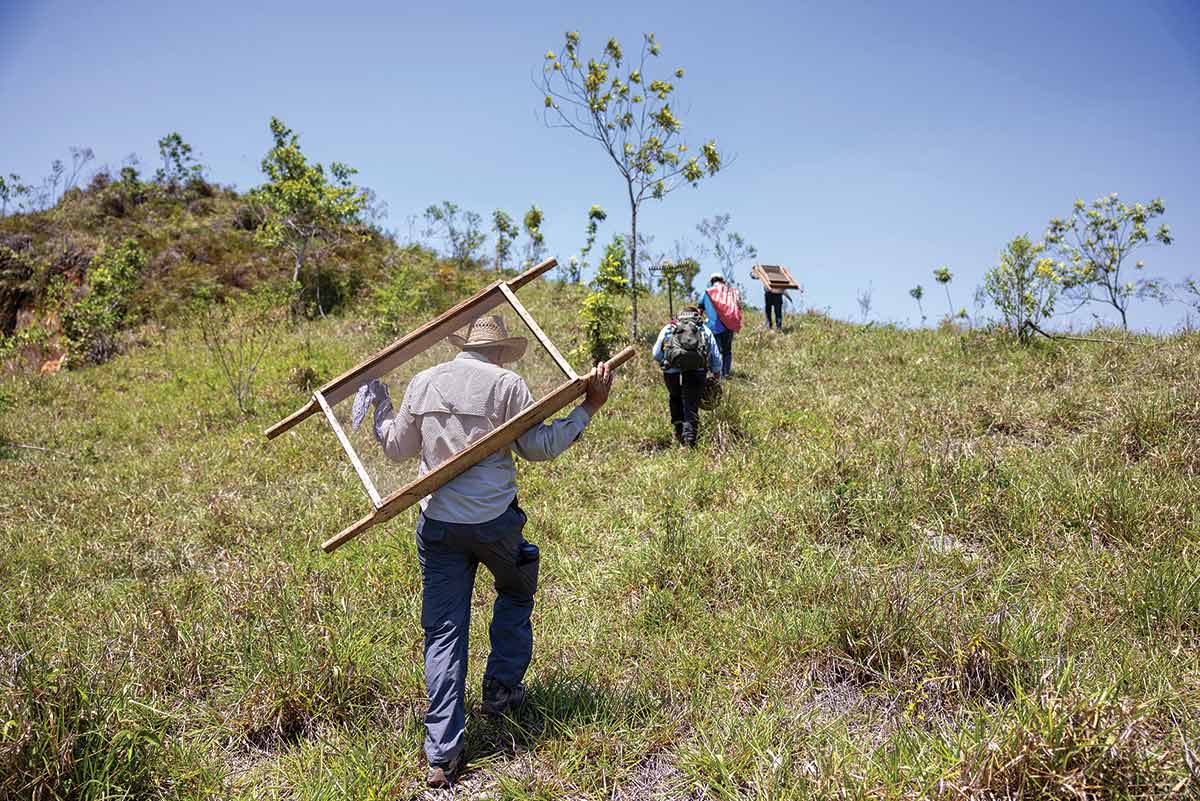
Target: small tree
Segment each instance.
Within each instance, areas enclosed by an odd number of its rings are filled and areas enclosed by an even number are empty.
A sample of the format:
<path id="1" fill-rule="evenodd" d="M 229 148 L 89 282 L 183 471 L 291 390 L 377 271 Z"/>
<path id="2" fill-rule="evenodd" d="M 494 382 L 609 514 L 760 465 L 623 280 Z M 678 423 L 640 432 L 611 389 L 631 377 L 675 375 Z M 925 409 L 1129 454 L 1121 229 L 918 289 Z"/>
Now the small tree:
<path id="1" fill-rule="evenodd" d="M 1119 313 L 1123 328 L 1128 329 L 1127 308 L 1132 297 L 1157 293 L 1161 288 L 1161 281 L 1140 277 L 1129 280 L 1128 272 L 1123 272 L 1128 257 L 1137 250 L 1155 244 L 1170 245 L 1173 241 L 1167 224 L 1161 224 L 1151 233 L 1151 222 L 1165 213 L 1165 205 L 1160 198 L 1147 203 L 1124 204 L 1115 193 L 1087 204 L 1076 199 L 1071 215 L 1065 219 L 1055 218 L 1050 221 L 1045 239 L 1047 244 L 1055 249 L 1061 260 L 1057 267 L 1065 294 L 1077 302 L 1079 307 L 1092 301 L 1110 305 Z M 1140 260 L 1133 265 L 1137 272 L 1145 267 Z"/>
<path id="2" fill-rule="evenodd" d="M 344 235 L 347 226 L 357 220 L 366 202 L 365 195 L 349 181 L 356 171 L 345 164 L 332 162 L 328 175 L 320 163 L 310 164 L 300 148 L 297 135 L 278 118 L 271 118 L 270 129 L 275 143 L 260 164 L 269 181 L 251 193 L 262 214 L 265 223 L 256 231 L 256 238 L 265 245 L 287 252 L 293 259 L 292 283 L 298 290 L 302 288 L 303 269 L 308 258 L 313 257 L 318 266 L 314 278 L 318 312 L 324 316 L 320 298 L 319 256 L 321 251 L 338 243 Z M 297 292 L 292 311 L 299 310 L 300 298 Z"/>
<path id="3" fill-rule="evenodd" d="M 607 219 L 607 214 L 603 208 L 598 205 L 594 204 L 590 208 L 588 214 L 588 222 L 585 233 L 585 244 L 580 252 L 578 272 L 574 275 L 573 282 L 579 282 L 582 271 L 587 269 L 588 265 L 587 259 L 594 245 L 598 230 L 599 224 Z"/>
<path id="4" fill-rule="evenodd" d="M 622 340 L 622 324 L 626 309 L 626 299 L 628 292 L 628 281 L 625 277 L 626 257 L 624 244 L 621 237 L 615 236 L 606 248 L 595 277 L 590 285 L 592 290 L 583 302 L 581 311 L 585 340 L 583 348 L 588 359 L 592 364 L 609 359 L 614 349 Z"/>
<path id="5" fill-rule="evenodd" d="M 867 288 L 858 291 L 856 298 L 860 311 L 861 321 L 865 324 L 869 318 L 873 303 L 873 287 L 869 284 Z"/>
<path id="6" fill-rule="evenodd" d="M 918 306 L 922 324 L 924 324 L 927 318 L 923 310 L 922 300 L 924 293 L 923 286 L 919 284 L 909 290 L 908 294 L 914 299 Z"/>
<path id="7" fill-rule="evenodd" d="M 495 257 L 495 272 L 501 272 L 511 256 L 511 250 L 513 243 L 519 235 L 520 230 L 512 218 L 502 210 L 498 209 L 493 212 L 492 221 L 493 219 L 492 229 L 496 234 Z"/>
<path id="8" fill-rule="evenodd" d="M 209 297 L 203 297 L 198 301 L 196 319 L 206 348 L 220 370 L 239 410 L 244 414 L 252 413 L 257 372 L 269 348 L 278 338 L 278 334 L 285 318 L 286 293 L 269 287 L 249 293 L 236 308 L 232 303 L 215 301 Z"/>
<path id="9" fill-rule="evenodd" d="M 735 285 L 735 270 L 738 265 L 757 257 L 757 250 L 739 232 L 728 230 L 732 215 L 726 213 L 702 220 L 696 228 L 708 243 L 705 249 L 706 255 L 714 256 L 727 283 Z"/>
<path id="10" fill-rule="evenodd" d="M 178 132 L 171 132 L 158 141 L 158 147 L 163 166 L 155 172 L 155 182 L 173 192 L 192 181 L 202 180 L 203 168 L 192 156 L 193 150 L 190 144 L 186 143 Z"/>
<path id="11" fill-rule="evenodd" d="M 954 318 L 956 314 L 950 292 L 949 286 L 953 278 L 953 274 L 948 267 L 942 266 L 933 270 L 933 276 L 936 282 L 942 285 L 945 290 L 948 303 L 948 319 Z"/>
<path id="12" fill-rule="evenodd" d="M 10 173 L 7 179 L 0 174 L 0 217 L 7 215 L 10 202 L 14 204 L 15 209 L 22 210 L 26 207 L 23 199 L 29 196 L 33 188 L 28 185 L 24 184 L 20 176 L 14 173 Z"/>
<path id="13" fill-rule="evenodd" d="M 1200 310 L 1200 281 L 1191 277 L 1187 277 L 1178 285 L 1181 293 L 1187 302 L 1195 306 Z"/>
<path id="14" fill-rule="evenodd" d="M 691 242 L 685 238 L 674 240 L 671 259 L 679 272 L 679 285 L 682 299 L 690 299 L 695 293 L 694 282 L 701 269 L 701 264 L 694 254 L 698 252 L 702 252 L 702 248 L 698 250 Z"/>
<path id="15" fill-rule="evenodd" d="M 645 198 L 661 199 L 685 183 L 695 186 L 706 176 L 715 175 L 721 167 L 721 157 L 713 140 L 702 144 L 700 155 L 687 157 L 688 147 L 681 140 L 682 123 L 670 105 L 675 83 L 647 75 L 647 61 L 660 55 L 660 47 L 652 33 L 644 34 L 640 54 L 627 70 L 623 49 L 615 38 L 610 38 L 600 54 L 588 59 L 581 54 L 579 32 L 565 33 L 561 57 L 551 51 L 546 54 L 542 82 L 546 124 L 551 127 L 566 127 L 599 144 L 616 167 L 625 184 L 630 211 L 629 259 L 632 311 L 630 327 L 633 337 L 637 334 L 638 213 Z M 685 76 L 682 68 L 674 70 L 676 81 Z"/>
<path id="16" fill-rule="evenodd" d="M 1176 285 L 1170 293 L 1171 299 L 1176 300 L 1200 314 L 1200 281 L 1189 275 Z M 1190 326 L 1190 312 L 1187 324 Z"/>
<path id="17" fill-rule="evenodd" d="M 50 172 L 42 181 L 42 185 L 33 191 L 33 210 L 43 211 L 52 207 L 57 203 L 59 182 L 63 179 L 66 169 L 62 160 L 56 159 L 51 162 Z"/>
<path id="18" fill-rule="evenodd" d="M 64 173 L 63 194 L 76 187 L 86 165 L 93 161 L 95 157 L 94 151 L 89 147 L 71 146 L 69 150 L 71 157 L 71 166 L 69 172 L 65 172 L 66 169 L 64 165 Z"/>
<path id="19" fill-rule="evenodd" d="M 564 284 L 577 284 L 581 282 L 583 273 L 589 266 L 588 257 L 594 246 L 599 224 L 607 218 L 606 212 L 598 205 L 593 204 L 590 208 L 587 216 L 588 220 L 585 232 L 585 243 L 581 248 L 578 256 L 573 255 L 569 257 L 566 264 L 560 264 L 559 268 L 560 278 Z"/>
<path id="20" fill-rule="evenodd" d="M 1042 256 L 1046 249 L 1045 243 L 1032 243 L 1027 236 L 1019 236 L 1010 242 L 1000 256 L 1000 263 L 986 273 L 981 290 L 985 298 L 995 306 L 1002 316 L 1005 326 L 1016 335 L 1022 344 L 1028 344 L 1035 333 L 1041 333 L 1040 322 L 1052 316 L 1059 287 L 1053 259 Z"/>
<path id="21" fill-rule="evenodd" d="M 440 236 L 447 246 L 449 258 L 461 269 L 465 269 L 478 259 L 477 253 L 485 243 L 487 236 L 481 228 L 482 219 L 478 213 L 463 210 L 451 201 L 444 201 L 441 205 L 432 205 L 427 208 L 424 215 L 431 232 Z"/>
<path id="22" fill-rule="evenodd" d="M 523 219 L 523 226 L 528 239 L 525 248 L 524 265 L 527 268 L 543 261 L 546 251 L 544 236 L 541 231 L 541 227 L 544 221 L 543 214 L 538 206 L 533 205 L 526 213 Z"/>

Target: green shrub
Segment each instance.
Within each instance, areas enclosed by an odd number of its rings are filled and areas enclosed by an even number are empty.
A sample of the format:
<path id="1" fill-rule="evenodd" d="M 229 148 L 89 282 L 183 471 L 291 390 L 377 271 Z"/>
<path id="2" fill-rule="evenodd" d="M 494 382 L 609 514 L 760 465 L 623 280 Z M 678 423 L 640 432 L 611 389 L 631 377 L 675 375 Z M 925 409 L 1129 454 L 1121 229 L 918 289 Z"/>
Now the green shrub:
<path id="1" fill-rule="evenodd" d="M 142 270 L 147 259 L 134 240 L 127 240 L 115 248 L 106 248 L 96 255 L 88 271 L 86 294 L 63 312 L 62 327 L 68 343 L 69 363 L 73 366 L 81 364 L 98 364 L 108 360 L 118 352 L 118 333 L 130 323 L 131 298 L 140 283 Z"/>
<path id="2" fill-rule="evenodd" d="M 298 286 L 296 294 L 303 307 L 304 315 L 309 319 L 314 319 L 325 314 L 333 312 L 345 307 L 354 297 L 361 288 L 362 278 L 352 262 L 342 270 L 334 269 L 316 270 L 314 278 L 306 284 Z"/>
<path id="3" fill-rule="evenodd" d="M 24 327 L 8 337 L 0 336 L 0 366 L 14 366 L 18 368 L 31 365 L 35 368 L 43 364 L 46 359 L 55 356 L 56 352 L 53 346 L 53 333 L 43 325 L 35 324 Z"/>
<path id="4" fill-rule="evenodd" d="M 1004 324 L 1023 344 L 1027 344 L 1038 330 L 1041 321 L 1052 316 L 1059 286 L 1053 260 L 1040 255 L 1046 250 L 1043 243 L 1033 243 L 1025 236 L 1019 236 L 1010 242 L 1002 254 L 998 265 L 989 270 L 980 289 L 980 297 L 992 303 L 1000 313 Z"/>
<path id="5" fill-rule="evenodd" d="M 583 301 L 581 311 L 585 339 L 581 356 L 586 356 L 589 364 L 607 360 L 616 346 L 624 340 L 624 328 L 628 280 L 625 276 L 626 252 L 620 237 L 614 237 L 607 247 L 591 285 L 592 291 Z"/>
<path id="6" fill-rule="evenodd" d="M 458 269 L 451 264 L 439 261 L 417 249 L 411 249 L 402 254 L 403 261 L 391 274 L 384 283 L 374 289 L 370 306 L 375 328 L 382 336 L 395 337 L 410 329 L 415 318 L 448 308 L 476 291 L 480 282 L 478 274 Z"/>

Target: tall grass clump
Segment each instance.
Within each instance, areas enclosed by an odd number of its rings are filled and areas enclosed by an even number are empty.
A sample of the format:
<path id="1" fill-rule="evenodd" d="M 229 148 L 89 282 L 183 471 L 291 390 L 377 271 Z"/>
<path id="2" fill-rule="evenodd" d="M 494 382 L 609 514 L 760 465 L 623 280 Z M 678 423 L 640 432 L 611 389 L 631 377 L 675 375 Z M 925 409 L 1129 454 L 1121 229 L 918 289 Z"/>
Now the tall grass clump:
<path id="1" fill-rule="evenodd" d="M 166 717 L 138 699 L 137 684 L 100 671 L 66 655 L 46 656 L 19 637 L 6 651 L 0 683 L 3 723 L 0 739 L 0 799 L 151 799 L 172 795 L 166 758 Z"/>

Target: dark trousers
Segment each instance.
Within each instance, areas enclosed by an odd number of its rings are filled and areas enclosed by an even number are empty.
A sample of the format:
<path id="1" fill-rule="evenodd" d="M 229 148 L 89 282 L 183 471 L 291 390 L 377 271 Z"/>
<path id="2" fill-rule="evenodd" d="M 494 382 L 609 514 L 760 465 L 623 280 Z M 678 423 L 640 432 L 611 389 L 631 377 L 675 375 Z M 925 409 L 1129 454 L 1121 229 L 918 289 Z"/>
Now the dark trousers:
<path id="1" fill-rule="evenodd" d="M 704 391 L 706 370 L 691 370 L 678 373 L 664 373 L 664 379 L 669 395 L 669 405 L 671 418 L 677 440 L 689 446 L 695 446 L 699 433 L 699 417 L 700 401 Z"/>
<path id="2" fill-rule="evenodd" d="M 772 328 L 772 314 L 774 311 L 775 322 L 775 326 L 781 330 L 782 326 L 783 304 L 783 293 L 764 291 L 764 302 L 768 328 Z"/>
<path id="3" fill-rule="evenodd" d="M 715 338 L 722 357 L 722 376 L 727 377 L 731 375 L 732 361 L 732 345 L 734 337 L 734 331 L 726 330 L 718 334 L 715 334 Z"/>
<path id="4" fill-rule="evenodd" d="M 467 670 L 471 599 L 477 567 L 481 561 L 493 575 L 497 592 L 489 633 L 491 647 L 484 678 L 493 678 L 512 689 L 521 683 L 532 657 L 533 635 L 530 619 L 533 611 L 539 564 L 536 560 L 523 564 L 519 554 L 526 517 L 515 501 L 501 516 L 482 524 L 455 524 L 419 516 L 416 534 L 418 556 L 423 578 L 421 619 L 424 632 L 424 665 L 429 704 L 425 719 L 425 753 L 430 764 L 448 764 L 462 751 L 465 741 L 465 685 Z"/>

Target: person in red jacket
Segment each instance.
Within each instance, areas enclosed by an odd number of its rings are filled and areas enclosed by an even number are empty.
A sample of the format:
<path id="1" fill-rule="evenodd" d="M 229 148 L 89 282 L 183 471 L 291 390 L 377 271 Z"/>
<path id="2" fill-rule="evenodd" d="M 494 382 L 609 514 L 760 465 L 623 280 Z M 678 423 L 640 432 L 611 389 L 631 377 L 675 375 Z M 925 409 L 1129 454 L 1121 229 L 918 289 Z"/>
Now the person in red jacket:
<path id="1" fill-rule="evenodd" d="M 709 280 L 709 287 L 701 297 L 701 306 L 707 317 L 710 327 L 715 335 L 722 358 L 722 377 L 727 379 L 732 373 L 732 347 L 734 335 L 741 328 L 741 307 L 740 296 L 736 288 L 728 285 L 721 273 L 713 273 Z"/>

